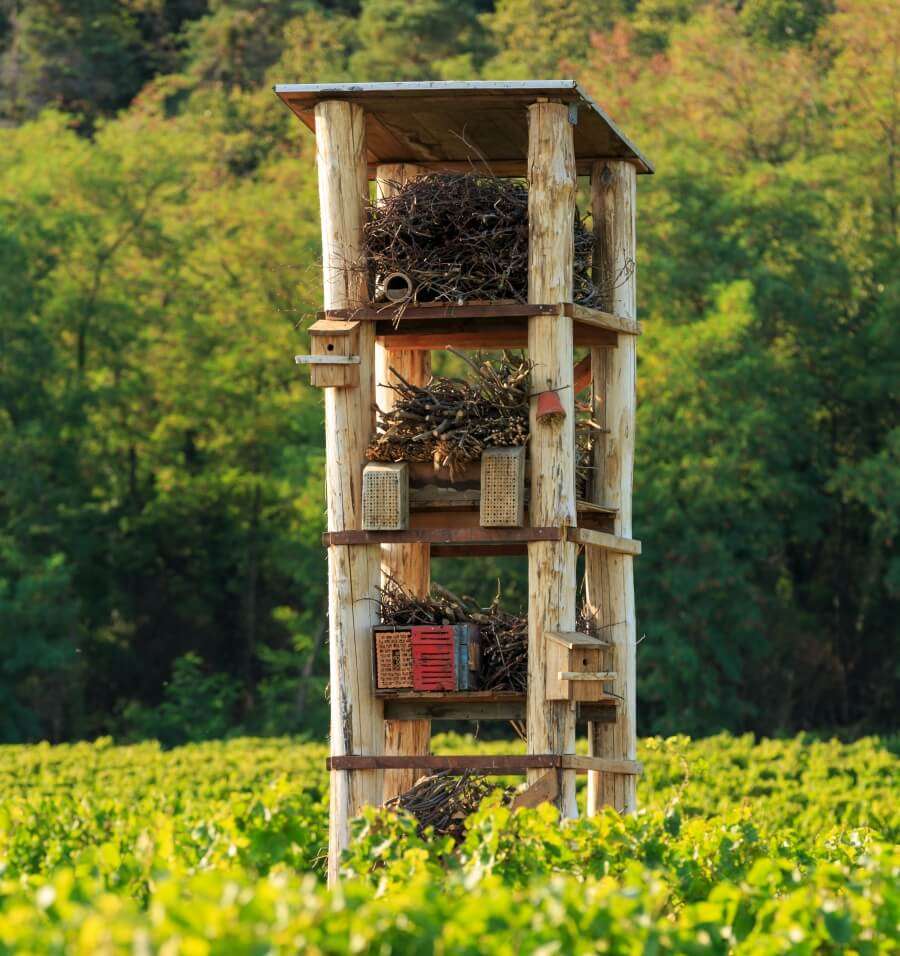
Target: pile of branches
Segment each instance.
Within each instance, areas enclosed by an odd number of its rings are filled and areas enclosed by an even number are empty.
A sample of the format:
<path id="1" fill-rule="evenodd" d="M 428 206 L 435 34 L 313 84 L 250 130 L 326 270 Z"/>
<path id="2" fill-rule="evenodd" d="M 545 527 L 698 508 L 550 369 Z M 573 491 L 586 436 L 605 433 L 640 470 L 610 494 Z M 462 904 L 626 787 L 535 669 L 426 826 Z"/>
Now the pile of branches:
<path id="1" fill-rule="evenodd" d="M 380 591 L 380 618 L 382 624 L 402 626 L 474 623 L 479 625 L 481 640 L 480 688 L 484 690 L 526 692 L 528 675 L 528 621 L 526 615 L 508 612 L 502 608 L 499 588 L 491 604 L 482 609 L 472 597 L 460 596 L 434 583 L 428 596 L 417 597 L 390 576 Z M 589 634 L 594 632 L 593 616 L 582 602 L 576 621 L 576 630 Z"/>
<path id="2" fill-rule="evenodd" d="M 511 299 L 528 302 L 528 191 L 523 183 L 471 172 L 467 173 L 434 173 L 420 177 L 398 188 L 394 195 L 370 207 L 364 234 L 372 285 L 394 273 L 403 273 L 411 282 L 413 302 Z M 574 301 L 587 305 L 596 305 L 600 298 L 591 279 L 593 237 L 576 212 L 574 230 Z"/>
<path id="3" fill-rule="evenodd" d="M 378 410 L 376 434 L 367 450 L 368 460 L 393 462 L 406 461 L 432 461 L 436 468 L 447 467 L 453 479 L 466 463 L 479 460 L 485 447 L 522 445 L 527 442 L 529 431 L 529 379 L 532 363 L 523 357 L 504 352 L 502 358 L 493 360 L 477 356 L 474 360 L 452 349 L 475 373 L 474 381 L 436 377 L 423 387 L 410 384 L 395 369 L 391 369 L 398 383 L 390 386 L 397 394 L 394 407 L 388 411 Z"/>
<path id="4" fill-rule="evenodd" d="M 482 645 L 480 683 L 481 689 L 525 692 L 527 687 L 528 657 L 527 617 L 506 612 L 501 606 L 499 589 L 492 603 L 486 608 L 481 608 L 473 598 L 466 596 L 460 597 L 434 583 L 428 596 L 416 597 L 393 578 L 388 578 L 380 593 L 380 615 L 382 623 L 397 626 L 474 623 L 479 625 Z"/>
<path id="5" fill-rule="evenodd" d="M 412 788 L 387 802 L 385 806 L 406 811 L 413 815 L 418 822 L 418 834 L 423 837 L 427 828 L 432 827 L 436 836 L 451 836 L 456 843 L 461 843 L 465 835 L 465 820 L 494 789 L 483 775 L 466 772 L 460 774 L 448 770 L 421 778 Z"/>
<path id="6" fill-rule="evenodd" d="M 462 599 L 436 584 L 432 584 L 430 593 L 423 597 L 415 596 L 394 578 L 387 576 L 384 586 L 380 590 L 380 619 L 382 624 L 403 627 L 418 625 L 462 624 L 470 622 L 474 603 L 469 599 Z"/>

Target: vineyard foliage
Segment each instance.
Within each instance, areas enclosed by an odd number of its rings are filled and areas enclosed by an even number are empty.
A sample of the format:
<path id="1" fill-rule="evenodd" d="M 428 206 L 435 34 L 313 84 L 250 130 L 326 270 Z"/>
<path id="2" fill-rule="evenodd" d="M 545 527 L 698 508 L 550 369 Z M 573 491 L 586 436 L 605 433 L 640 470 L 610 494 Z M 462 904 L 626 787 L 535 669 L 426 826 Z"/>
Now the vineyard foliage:
<path id="1" fill-rule="evenodd" d="M 154 744 L 115 746 L 108 739 L 89 744 L 0 748 L 0 953 L 146 954 L 380 953 L 553 954 L 609 952 L 772 953 L 894 953 L 900 916 L 897 764 L 888 741 L 868 738 L 849 745 L 801 738 L 755 743 L 752 738 L 722 735 L 702 740 L 651 738 L 642 743 L 641 813 L 628 819 L 609 811 L 559 827 L 551 807 L 510 813 L 495 794 L 472 817 L 462 846 L 420 839 L 410 819 L 373 811 L 357 823 L 357 838 L 344 861 L 345 882 L 334 894 L 324 888 L 322 857 L 327 838 L 327 783 L 323 745 L 284 740 L 244 739 L 193 745 L 166 752 Z M 446 734 L 435 742 L 442 753 L 472 749 L 471 740 Z M 486 751 L 504 748 L 498 743 L 477 745 Z"/>

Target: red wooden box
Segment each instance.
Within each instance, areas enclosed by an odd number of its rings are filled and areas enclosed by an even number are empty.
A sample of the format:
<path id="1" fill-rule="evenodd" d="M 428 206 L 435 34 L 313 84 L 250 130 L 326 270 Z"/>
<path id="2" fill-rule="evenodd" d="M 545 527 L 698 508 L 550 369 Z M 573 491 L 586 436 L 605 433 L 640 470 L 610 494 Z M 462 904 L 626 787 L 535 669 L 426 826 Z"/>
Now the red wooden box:
<path id="1" fill-rule="evenodd" d="M 457 690 L 456 667 L 456 645 L 454 628 L 448 625 L 438 626 L 422 626 L 412 626 L 413 689 L 419 691 L 453 691 Z"/>

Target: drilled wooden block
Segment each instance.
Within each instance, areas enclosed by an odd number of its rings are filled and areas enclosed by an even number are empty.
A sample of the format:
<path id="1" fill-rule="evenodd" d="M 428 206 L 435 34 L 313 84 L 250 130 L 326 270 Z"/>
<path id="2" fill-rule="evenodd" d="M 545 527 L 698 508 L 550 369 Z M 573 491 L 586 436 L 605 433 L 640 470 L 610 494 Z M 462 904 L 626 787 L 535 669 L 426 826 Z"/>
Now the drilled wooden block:
<path id="1" fill-rule="evenodd" d="M 486 449 L 482 454 L 481 469 L 480 525 L 484 527 L 515 527 L 523 525 L 524 518 L 526 450 L 524 446 Z"/>
<path id="2" fill-rule="evenodd" d="M 408 465 L 404 463 L 371 463 L 365 466 L 363 473 L 362 506 L 362 530 L 367 531 L 392 531 L 407 530 L 409 523 L 409 484 Z"/>
<path id="3" fill-rule="evenodd" d="M 375 651 L 376 685 L 377 689 L 408 689 L 413 687 L 413 664 L 412 637 L 409 631 L 379 630 L 374 633 Z"/>

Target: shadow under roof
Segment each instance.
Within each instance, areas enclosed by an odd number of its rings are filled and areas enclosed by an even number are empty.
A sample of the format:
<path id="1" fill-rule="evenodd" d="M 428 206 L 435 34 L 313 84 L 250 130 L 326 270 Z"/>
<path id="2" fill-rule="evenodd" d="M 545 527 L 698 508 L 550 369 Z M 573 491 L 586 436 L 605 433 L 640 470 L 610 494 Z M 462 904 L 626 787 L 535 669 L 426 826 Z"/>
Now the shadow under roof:
<path id="1" fill-rule="evenodd" d="M 573 119 L 575 156 L 579 174 L 587 174 L 594 160 L 613 159 L 633 161 L 639 173 L 653 173 L 653 166 L 602 110 L 571 80 L 527 81 L 451 81 L 375 83 L 280 84 L 273 87 L 277 96 L 315 133 L 314 108 L 319 101 L 340 99 L 358 103 L 365 109 L 368 161 L 371 168 L 381 163 L 410 163 L 444 169 L 488 169 L 496 175 L 525 175 L 528 146 L 527 107 L 541 98 L 568 104 Z"/>

